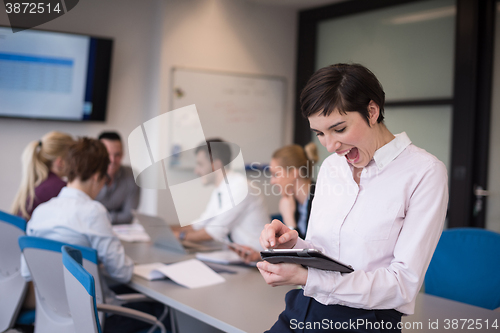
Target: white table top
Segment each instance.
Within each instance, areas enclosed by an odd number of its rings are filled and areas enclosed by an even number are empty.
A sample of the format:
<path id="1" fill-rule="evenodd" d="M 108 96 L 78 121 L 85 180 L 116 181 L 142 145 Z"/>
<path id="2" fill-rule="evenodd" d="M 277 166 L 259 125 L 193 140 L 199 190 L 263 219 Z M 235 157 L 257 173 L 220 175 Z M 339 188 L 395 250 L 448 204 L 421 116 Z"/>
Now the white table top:
<path id="1" fill-rule="evenodd" d="M 227 281 L 218 285 L 195 289 L 189 289 L 181 286 L 169 280 L 148 281 L 139 277 L 134 276 L 129 285 L 133 288 L 154 299 L 200 320 L 225 332 L 262 332 L 270 328 L 278 318 L 279 314 L 285 309 L 284 295 L 293 287 L 271 287 L 267 285 L 256 268 L 233 266 L 223 266 L 229 270 L 236 271 L 236 274 L 220 273 Z M 495 319 L 500 327 L 500 313 L 469 305 L 425 294 L 418 294 L 414 316 L 403 316 L 403 332 L 450 332 L 455 333 L 463 331 L 471 332 L 472 326 L 477 333 L 485 331 L 486 323 L 491 326 Z M 126 253 L 138 264 L 156 262 L 171 263 L 192 258 L 194 255 L 177 254 L 151 245 L 147 243 L 124 243 Z M 430 322 L 435 327 L 437 321 L 438 329 L 429 329 Z M 482 329 L 478 329 L 478 323 L 482 324 Z M 489 331 L 500 331 L 490 327 Z M 465 323 L 462 319 L 469 319 Z M 457 326 L 452 326 L 455 322 Z"/>
<path id="2" fill-rule="evenodd" d="M 220 273 L 226 279 L 225 283 L 207 287 L 194 289 L 188 289 L 169 280 L 162 280 L 150 281 L 134 276 L 129 286 L 148 296 L 200 320 L 225 332 L 263 332 L 271 327 L 285 307 L 284 296 L 293 287 L 271 287 L 267 285 L 257 269 L 252 267 L 231 266 L 222 266 L 229 270 L 237 272 L 236 274 Z M 177 254 L 143 243 L 124 243 L 126 253 L 138 264 L 154 262 L 170 263 L 195 257 L 193 255 L 185 255 Z"/>
<path id="3" fill-rule="evenodd" d="M 500 332 L 500 312 L 493 311 L 459 302 L 454 301 L 426 294 L 420 293 L 417 297 L 415 311 L 415 315 L 403 316 L 403 324 L 409 329 L 403 329 L 403 332 L 447 332 L 451 333 L 466 332 Z M 491 327 L 495 320 L 498 328 L 496 329 Z M 485 330 L 488 323 L 489 329 Z M 433 328 L 428 328 L 430 324 Z M 455 322 L 457 326 L 453 326 Z M 419 329 L 419 322 L 421 324 Z"/>

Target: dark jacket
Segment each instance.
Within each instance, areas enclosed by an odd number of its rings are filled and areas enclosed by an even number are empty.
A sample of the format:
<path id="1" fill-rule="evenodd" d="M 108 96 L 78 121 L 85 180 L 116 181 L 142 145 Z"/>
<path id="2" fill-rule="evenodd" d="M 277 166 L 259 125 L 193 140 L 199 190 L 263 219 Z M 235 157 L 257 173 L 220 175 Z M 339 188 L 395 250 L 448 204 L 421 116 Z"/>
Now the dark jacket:
<path id="1" fill-rule="evenodd" d="M 307 209 L 307 213 L 306 226 L 307 226 L 309 222 L 309 218 L 311 213 L 312 203 L 314 197 L 315 189 L 315 183 L 313 182 L 312 181 L 310 189 L 308 205 Z M 298 227 L 296 229 L 299 235 L 302 239 L 305 239 L 306 234 L 301 232 Z M 299 214 L 300 214 L 298 209 L 296 209 L 295 216 L 295 220 L 298 224 L 299 218 Z M 297 206 L 298 208 L 299 204 L 296 200 L 296 208 Z"/>

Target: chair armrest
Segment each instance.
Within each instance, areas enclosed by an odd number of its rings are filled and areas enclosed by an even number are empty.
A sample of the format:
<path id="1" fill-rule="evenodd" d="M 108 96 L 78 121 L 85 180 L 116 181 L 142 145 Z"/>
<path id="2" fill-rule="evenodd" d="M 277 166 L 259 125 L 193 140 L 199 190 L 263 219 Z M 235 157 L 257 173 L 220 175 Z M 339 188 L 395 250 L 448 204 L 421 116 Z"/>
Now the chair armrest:
<path id="1" fill-rule="evenodd" d="M 162 322 L 158 321 L 157 318 L 151 315 L 135 310 L 119 306 L 112 305 L 108 304 L 97 304 L 97 310 L 104 312 L 123 316 L 146 322 L 159 327 L 162 333 L 166 333 L 166 330 Z"/>
<path id="2" fill-rule="evenodd" d="M 151 301 L 153 301 L 152 299 L 142 294 L 138 293 L 132 293 L 128 294 L 123 294 L 115 295 L 115 299 L 123 303 Z"/>

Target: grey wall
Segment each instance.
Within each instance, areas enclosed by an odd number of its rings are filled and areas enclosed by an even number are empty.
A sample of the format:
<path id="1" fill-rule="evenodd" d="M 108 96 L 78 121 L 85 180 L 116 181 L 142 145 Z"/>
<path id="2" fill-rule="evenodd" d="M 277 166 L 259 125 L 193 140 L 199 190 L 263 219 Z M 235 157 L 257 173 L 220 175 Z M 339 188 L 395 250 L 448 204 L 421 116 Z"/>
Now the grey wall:
<path id="1" fill-rule="evenodd" d="M 0 118 L 0 149 L 2 156 L 0 163 L 0 210 L 8 210 L 20 181 L 20 156 L 23 149 L 30 141 L 37 140 L 44 134 L 52 130 L 67 132 L 77 136 L 94 136 L 104 129 L 114 129 L 120 131 L 125 139 L 136 126 L 159 114 L 170 110 L 169 92 L 171 66 L 180 66 L 258 74 L 278 75 L 286 78 L 288 82 L 285 133 L 285 142 L 290 144 L 292 136 L 292 115 L 297 22 L 295 10 L 248 2 L 243 0 L 105 0 L 83 0 L 69 13 L 39 27 L 43 29 L 111 37 L 115 40 L 114 48 L 107 121 L 103 123 L 80 123 L 22 120 Z M 140 210 L 148 213 L 164 215 L 172 210 L 170 193 L 143 189 Z M 271 211 L 277 211 L 277 198 L 268 198 L 267 202 Z M 0 11 L 0 25 L 8 25 L 8 20 L 4 11 Z M 129 163 L 127 156 L 124 163 Z"/>

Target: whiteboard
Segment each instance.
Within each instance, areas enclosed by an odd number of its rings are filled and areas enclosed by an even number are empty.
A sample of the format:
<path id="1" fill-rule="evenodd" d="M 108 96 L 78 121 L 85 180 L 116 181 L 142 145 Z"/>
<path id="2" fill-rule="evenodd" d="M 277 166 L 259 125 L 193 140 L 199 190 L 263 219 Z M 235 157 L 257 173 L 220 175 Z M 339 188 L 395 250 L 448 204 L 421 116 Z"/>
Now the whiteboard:
<path id="1" fill-rule="evenodd" d="M 284 117 L 286 80 L 280 77 L 238 74 L 213 71 L 182 68 L 177 67 L 172 69 L 172 88 L 171 92 L 172 110 L 193 104 L 196 106 L 204 133 L 207 139 L 216 137 L 236 144 L 240 147 L 246 165 L 256 162 L 268 164 L 274 151 L 283 145 L 284 131 Z"/>

